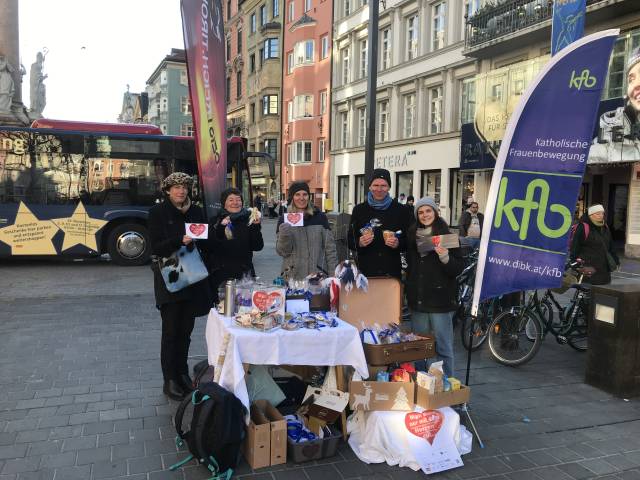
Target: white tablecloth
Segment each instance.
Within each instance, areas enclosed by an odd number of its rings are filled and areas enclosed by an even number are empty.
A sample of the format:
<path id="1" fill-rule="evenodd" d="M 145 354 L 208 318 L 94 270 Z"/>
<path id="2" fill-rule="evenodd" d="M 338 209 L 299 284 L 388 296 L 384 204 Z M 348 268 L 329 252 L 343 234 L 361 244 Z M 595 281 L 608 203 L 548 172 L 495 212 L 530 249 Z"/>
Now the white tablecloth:
<path id="1" fill-rule="evenodd" d="M 225 334 L 229 333 L 230 337 L 219 381 L 220 385 L 237 396 L 248 409 L 249 401 L 244 375 L 243 363 L 258 365 L 293 365 L 330 366 L 347 365 L 352 366 L 364 378 L 368 378 L 368 370 L 361 341 L 357 329 L 344 321 L 338 320 L 338 326 L 334 328 L 324 327 L 319 330 L 303 328 L 293 331 L 279 329 L 269 332 L 262 332 L 252 329 L 235 326 L 233 318 L 220 316 L 215 310 L 211 310 L 207 320 L 206 337 L 209 365 L 217 365 Z"/>

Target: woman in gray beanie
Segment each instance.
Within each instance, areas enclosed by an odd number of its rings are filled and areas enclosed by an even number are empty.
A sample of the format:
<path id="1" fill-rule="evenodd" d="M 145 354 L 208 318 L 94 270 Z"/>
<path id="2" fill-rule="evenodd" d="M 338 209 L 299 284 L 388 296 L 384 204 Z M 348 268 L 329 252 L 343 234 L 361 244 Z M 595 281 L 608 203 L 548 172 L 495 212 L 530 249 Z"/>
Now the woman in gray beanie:
<path id="1" fill-rule="evenodd" d="M 464 268 L 463 260 L 458 248 L 448 249 L 439 246 L 433 247 L 432 237 L 451 233 L 447 224 L 439 215 L 439 208 L 432 197 L 423 197 L 415 203 L 414 210 L 417 222 L 409 228 L 407 256 L 408 264 L 406 287 L 408 302 L 412 312 L 412 321 L 413 331 L 417 333 L 432 333 L 436 340 L 436 351 L 440 359 L 444 361 L 444 371 L 447 376 L 453 376 L 454 371 L 453 350 L 453 315 L 457 307 L 456 301 L 456 278 Z"/>

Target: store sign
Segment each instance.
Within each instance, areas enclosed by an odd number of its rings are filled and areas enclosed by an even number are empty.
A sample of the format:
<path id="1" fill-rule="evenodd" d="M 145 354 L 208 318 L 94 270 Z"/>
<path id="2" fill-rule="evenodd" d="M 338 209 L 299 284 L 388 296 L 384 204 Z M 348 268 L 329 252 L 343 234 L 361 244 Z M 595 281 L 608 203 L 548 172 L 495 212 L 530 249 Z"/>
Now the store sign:
<path id="1" fill-rule="evenodd" d="M 416 155 L 416 150 L 406 151 L 404 154 L 392 154 L 380 155 L 376 157 L 375 162 L 375 168 L 382 168 L 392 170 L 400 168 L 409 168 L 409 161 L 411 157 Z"/>
<path id="2" fill-rule="evenodd" d="M 473 303 L 474 313 L 480 300 L 515 291 L 556 287 L 561 284 L 572 217 L 581 185 L 593 136 L 593 125 L 597 116 L 600 96 L 606 77 L 610 55 L 618 30 L 609 30 L 591 35 L 575 42 L 554 56 L 528 88 L 510 119 L 499 153 L 489 193 L 485 224 L 490 229 L 482 236 Z"/>

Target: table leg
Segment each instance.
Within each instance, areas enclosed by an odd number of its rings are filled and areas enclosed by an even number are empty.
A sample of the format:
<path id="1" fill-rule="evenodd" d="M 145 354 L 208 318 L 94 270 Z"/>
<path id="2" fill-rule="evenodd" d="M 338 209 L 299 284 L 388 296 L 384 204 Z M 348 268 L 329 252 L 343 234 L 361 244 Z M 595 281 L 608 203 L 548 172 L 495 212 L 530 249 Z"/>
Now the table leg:
<path id="1" fill-rule="evenodd" d="M 339 365 L 340 366 L 332 367 L 336 369 L 336 382 L 338 390 L 342 391 L 346 391 L 344 387 L 344 375 L 343 366 Z M 341 413 L 341 423 L 343 438 L 346 442 L 347 438 L 347 431 L 346 412 L 344 409 Z"/>

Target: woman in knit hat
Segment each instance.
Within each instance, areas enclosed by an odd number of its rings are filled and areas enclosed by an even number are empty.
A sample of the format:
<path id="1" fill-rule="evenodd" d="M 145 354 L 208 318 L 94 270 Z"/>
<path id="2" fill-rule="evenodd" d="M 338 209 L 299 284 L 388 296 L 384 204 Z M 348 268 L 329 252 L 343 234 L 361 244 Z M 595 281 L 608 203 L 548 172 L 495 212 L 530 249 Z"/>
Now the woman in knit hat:
<path id="1" fill-rule="evenodd" d="M 288 203 L 287 212 L 279 218 L 277 228 L 276 252 L 283 258 L 282 269 L 282 274 L 285 280 L 301 280 L 309 275 L 320 271 L 332 275 L 338 262 L 335 241 L 326 216 L 311 204 L 309 185 L 304 182 L 293 182 L 288 189 Z M 293 226 L 284 221 L 285 215 L 295 219 L 302 215 L 303 227 Z"/>
<path id="2" fill-rule="evenodd" d="M 448 225 L 439 215 L 439 209 L 432 197 L 423 197 L 415 203 L 414 209 L 417 222 L 409 228 L 407 255 L 408 265 L 406 287 L 408 302 L 412 312 L 412 325 L 414 333 L 430 333 L 435 336 L 437 356 L 444 361 L 444 373 L 448 376 L 454 376 L 453 344 L 453 315 L 458 306 L 456 296 L 457 290 L 456 277 L 462 272 L 464 265 L 459 249 L 447 249 L 440 246 L 433 247 L 432 236 L 450 234 Z"/>
<path id="3" fill-rule="evenodd" d="M 255 272 L 253 264 L 253 252 L 262 250 L 264 245 L 263 237 L 261 231 L 261 218 L 243 205 L 242 193 L 237 188 L 228 188 L 222 192 L 220 199 L 222 209 L 212 227 L 211 249 L 214 254 L 210 264 L 213 292 L 217 294 L 219 286 L 228 279 L 239 279 L 246 275 L 255 276 Z"/>
<path id="4" fill-rule="evenodd" d="M 160 310 L 162 321 L 161 352 L 161 364 L 164 381 L 163 391 L 171 399 L 180 400 L 190 392 L 192 383 L 189 377 L 187 361 L 191 335 L 196 317 L 206 315 L 214 303 L 208 278 L 174 293 L 168 291 L 158 268 L 154 268 L 154 289 L 157 308 Z M 181 172 L 175 172 L 163 180 L 161 188 L 165 195 L 164 201 L 155 205 L 150 209 L 148 221 L 152 252 L 157 257 L 169 257 L 182 246 L 189 248 L 200 248 L 204 251 L 208 250 L 207 240 L 194 240 L 186 235 L 185 223 L 206 223 L 204 211 L 190 200 L 190 196 L 193 180 L 191 176 Z"/>
<path id="5" fill-rule="evenodd" d="M 579 258 L 583 260 L 586 266 L 595 267 L 595 273 L 589 277 L 585 277 L 584 281 L 597 285 L 607 284 L 611 282 L 611 272 L 619 267 L 620 261 L 613 247 L 613 240 L 609 229 L 605 221 L 605 211 L 603 206 L 598 203 L 589 207 L 576 226 L 572 238 L 570 249 L 570 258 L 574 260 Z"/>

